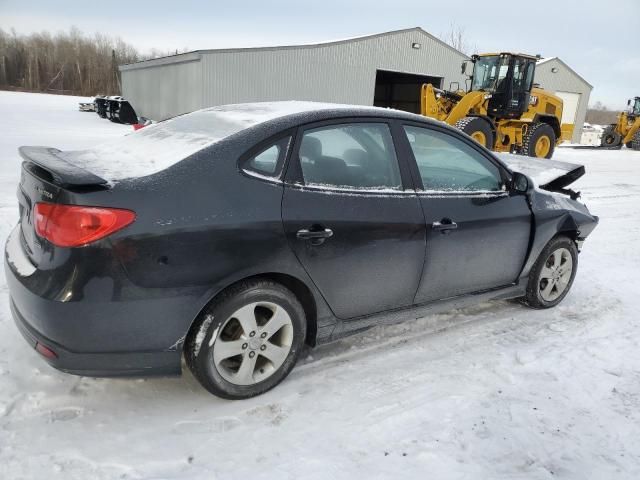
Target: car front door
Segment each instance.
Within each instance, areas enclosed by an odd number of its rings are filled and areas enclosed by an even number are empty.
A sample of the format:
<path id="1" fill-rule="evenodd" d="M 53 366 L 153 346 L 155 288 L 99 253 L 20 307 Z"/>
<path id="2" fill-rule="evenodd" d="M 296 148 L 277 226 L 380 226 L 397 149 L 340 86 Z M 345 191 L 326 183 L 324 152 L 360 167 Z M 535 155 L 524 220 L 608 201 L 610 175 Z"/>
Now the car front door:
<path id="1" fill-rule="evenodd" d="M 388 122 L 358 119 L 352 122 L 342 121 L 303 127 L 299 131 L 287 171 L 282 206 L 282 217 L 288 241 L 295 254 L 337 317 L 345 319 L 357 317 L 412 304 L 419 283 L 424 260 L 426 227 L 419 200 L 411 184 L 410 175 L 406 164 L 400 164 Z"/>
<path id="2" fill-rule="evenodd" d="M 507 173 L 501 166 L 470 139 L 435 126 L 403 125 L 400 133 L 414 172 L 423 189 L 418 193 L 424 212 L 427 229 L 426 256 L 422 279 L 415 298 L 416 304 L 509 285 L 516 281 L 525 261 L 530 241 L 532 215 L 525 195 L 510 192 L 506 188 Z"/>

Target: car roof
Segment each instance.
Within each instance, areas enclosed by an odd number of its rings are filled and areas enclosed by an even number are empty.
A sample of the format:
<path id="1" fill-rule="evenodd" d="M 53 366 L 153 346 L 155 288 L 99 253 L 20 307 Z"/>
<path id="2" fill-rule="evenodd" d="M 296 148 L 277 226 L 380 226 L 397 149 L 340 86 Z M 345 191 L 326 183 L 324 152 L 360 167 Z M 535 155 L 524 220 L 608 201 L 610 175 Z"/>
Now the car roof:
<path id="1" fill-rule="evenodd" d="M 411 113 L 394 109 L 370 106 L 308 101 L 292 101 L 279 101 L 244 103 L 233 104 L 211 107 L 196 111 L 185 115 L 203 114 L 212 113 L 218 115 L 224 115 L 234 120 L 241 119 L 249 127 L 264 122 L 293 116 L 297 118 L 308 116 L 316 117 L 320 116 L 333 117 L 357 116 L 392 117 L 419 120 L 425 120 L 426 117 Z"/>
<path id="2" fill-rule="evenodd" d="M 240 144 L 254 144 L 257 138 L 271 135 L 307 123 L 346 117 L 351 118 L 360 117 L 395 118 L 426 123 L 431 120 L 422 116 L 397 110 L 375 107 L 301 101 L 280 101 L 272 102 L 245 103 L 217 106 L 199 110 L 169 119 L 144 128 L 123 137 L 85 150 L 60 152 L 59 156 L 69 163 L 76 165 L 112 183 L 127 178 L 144 177 L 164 170 L 200 151 L 213 147 L 232 137 Z"/>

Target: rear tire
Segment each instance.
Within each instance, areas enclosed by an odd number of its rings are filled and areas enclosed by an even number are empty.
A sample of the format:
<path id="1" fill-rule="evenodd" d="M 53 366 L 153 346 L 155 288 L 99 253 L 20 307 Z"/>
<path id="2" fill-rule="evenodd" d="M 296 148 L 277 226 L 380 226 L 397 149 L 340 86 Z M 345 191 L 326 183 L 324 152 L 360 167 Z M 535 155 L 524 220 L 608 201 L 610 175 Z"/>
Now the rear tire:
<path id="1" fill-rule="evenodd" d="M 244 399 L 264 393 L 279 384 L 289 373 L 296 363 L 303 346 L 306 335 L 306 320 L 303 307 L 292 292 L 280 284 L 267 280 L 252 280 L 239 283 L 224 292 L 205 309 L 190 331 L 185 343 L 185 361 L 199 383 L 212 394 L 227 399 Z"/>
<path id="2" fill-rule="evenodd" d="M 549 124 L 540 122 L 532 125 L 524 136 L 523 141 L 522 153 L 528 156 L 548 159 L 552 157 L 555 149 L 556 137 L 554 130 Z"/>
<path id="3" fill-rule="evenodd" d="M 630 141 L 631 147 L 632 149 L 638 151 L 640 150 L 640 131 L 639 131 L 634 134 L 634 135 L 631 142 Z"/>
<path id="4" fill-rule="evenodd" d="M 608 125 L 604 130 L 601 139 L 601 146 L 609 148 L 613 148 L 621 146 L 622 142 L 622 136 L 615 131 L 616 125 Z"/>
<path id="5" fill-rule="evenodd" d="M 490 150 L 493 150 L 495 138 L 491 126 L 487 120 L 479 117 L 465 117 L 455 123 L 454 127 L 462 131 L 468 135 L 481 145 Z"/>
<path id="6" fill-rule="evenodd" d="M 576 275 L 578 264 L 578 252 L 575 242 L 566 236 L 558 236 L 551 240 L 542 251 L 531 270 L 525 296 L 521 299 L 524 304 L 536 309 L 543 309 L 553 307 L 562 301 L 569 291 Z"/>

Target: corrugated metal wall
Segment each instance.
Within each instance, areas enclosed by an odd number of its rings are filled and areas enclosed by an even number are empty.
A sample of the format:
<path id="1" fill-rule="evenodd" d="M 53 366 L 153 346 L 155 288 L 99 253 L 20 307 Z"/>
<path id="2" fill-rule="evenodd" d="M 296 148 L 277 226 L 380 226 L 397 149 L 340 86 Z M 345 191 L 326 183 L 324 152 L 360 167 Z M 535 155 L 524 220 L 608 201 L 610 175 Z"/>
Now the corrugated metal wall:
<path id="1" fill-rule="evenodd" d="M 580 94 L 580 99 L 576 115 L 575 125 L 572 142 L 576 143 L 580 143 L 583 126 L 585 119 L 592 87 L 585 81 L 558 59 L 554 58 L 536 65 L 535 82 L 540 84 L 543 89 L 553 92 L 559 92 L 557 91 L 576 93 Z M 555 68 L 557 72 L 551 70 Z"/>
<path id="2" fill-rule="evenodd" d="M 170 58 L 174 61 L 166 63 L 167 59 L 162 59 L 121 67 L 122 89 L 124 97 L 130 100 L 137 114 L 155 120 L 165 119 L 177 115 L 202 108 L 202 66 L 199 54 L 192 53 Z M 134 66 L 139 68 L 130 68 Z"/>
<path id="3" fill-rule="evenodd" d="M 204 107 L 232 103 L 277 100 L 309 100 L 368 105 L 373 105 L 376 71 L 380 69 L 443 77 L 446 88 L 452 80 L 464 85 L 459 66 L 465 56 L 419 29 L 413 29 L 336 43 L 305 46 L 269 48 L 205 51 L 130 65 L 121 67 L 124 96 L 129 100 L 140 115 L 158 120 Z M 411 48 L 414 42 L 422 44 L 420 49 Z"/>

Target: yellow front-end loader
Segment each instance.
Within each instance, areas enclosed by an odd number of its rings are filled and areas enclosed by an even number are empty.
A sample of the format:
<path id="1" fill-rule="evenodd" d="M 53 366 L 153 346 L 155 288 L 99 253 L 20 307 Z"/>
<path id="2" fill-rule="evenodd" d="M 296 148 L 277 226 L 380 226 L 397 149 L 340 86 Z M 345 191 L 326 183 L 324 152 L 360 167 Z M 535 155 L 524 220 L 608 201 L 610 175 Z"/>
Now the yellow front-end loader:
<path id="1" fill-rule="evenodd" d="M 514 153 L 550 159 L 557 144 L 572 137 L 574 124 L 561 124 L 563 105 L 562 99 L 533 84 L 536 64 L 539 57 L 512 53 L 493 53 L 472 56 L 471 60 L 462 63 L 462 73 L 470 76 L 469 90 L 444 91 L 429 84 L 422 85 L 421 96 L 421 113 L 426 116 L 443 121 L 465 132 L 479 143 L 494 151 Z"/>
<path id="2" fill-rule="evenodd" d="M 617 119 L 617 123 L 610 125 L 604 130 L 601 141 L 601 146 L 610 148 L 621 147 L 624 143 L 629 149 L 640 150 L 640 97 L 636 97 L 628 102 L 629 109 L 618 114 Z"/>

